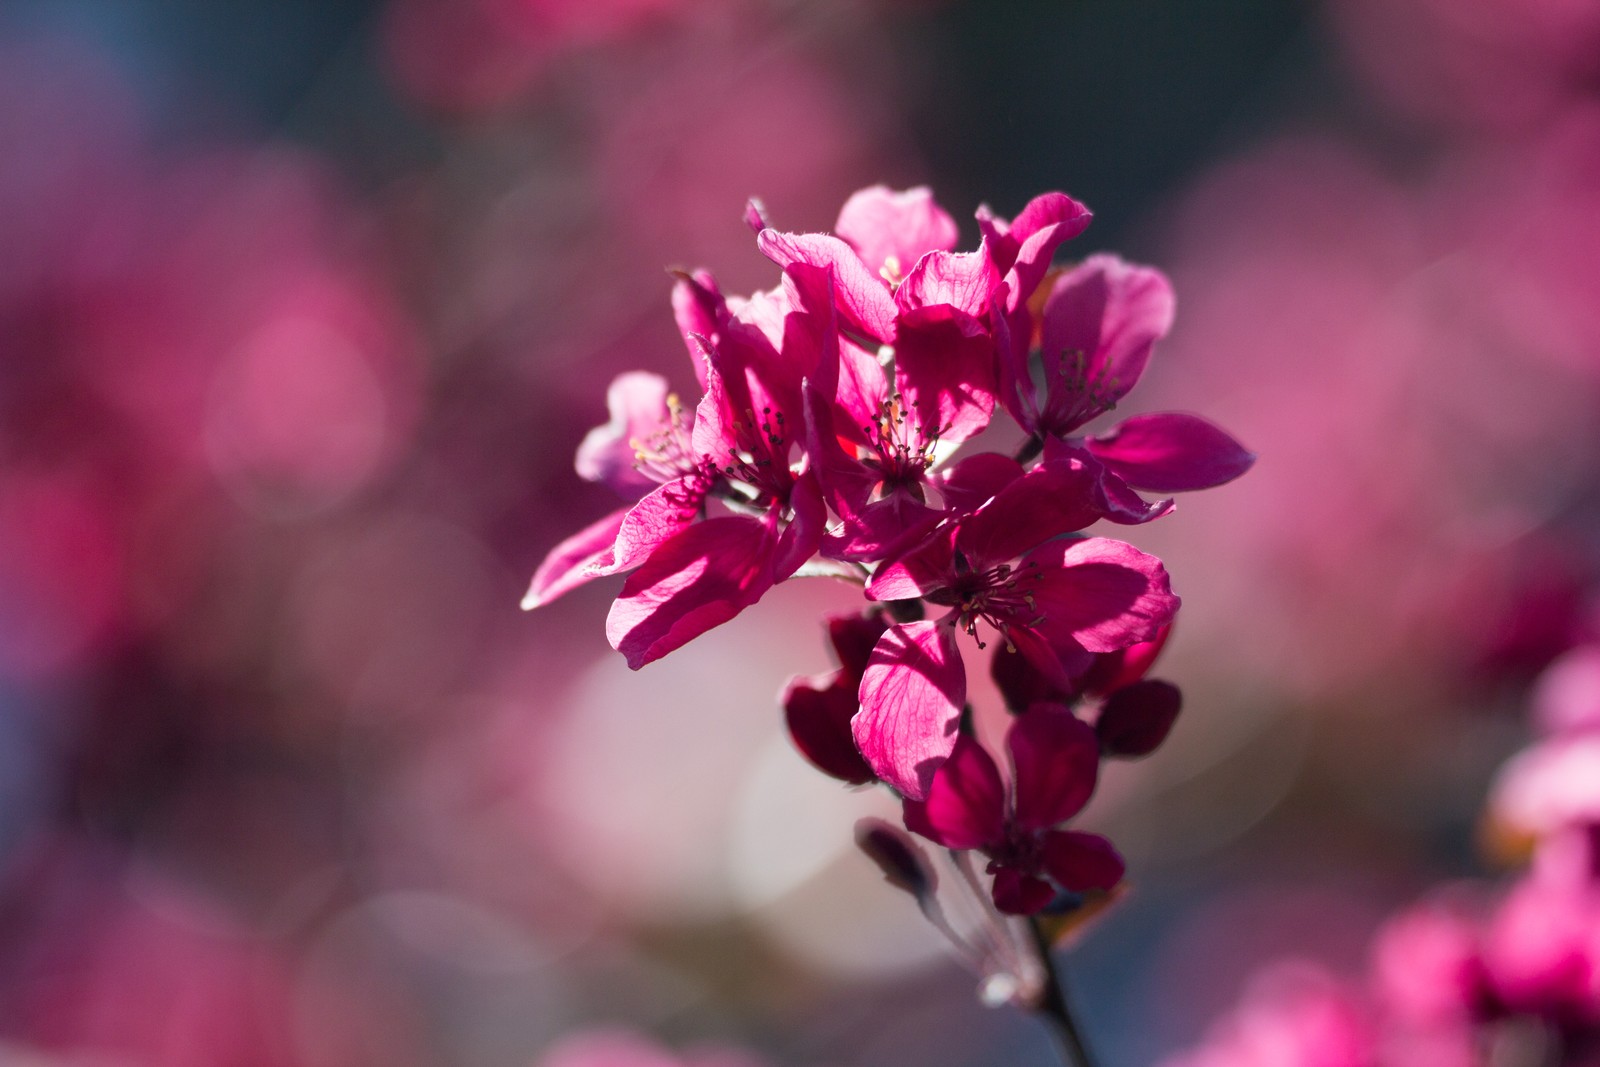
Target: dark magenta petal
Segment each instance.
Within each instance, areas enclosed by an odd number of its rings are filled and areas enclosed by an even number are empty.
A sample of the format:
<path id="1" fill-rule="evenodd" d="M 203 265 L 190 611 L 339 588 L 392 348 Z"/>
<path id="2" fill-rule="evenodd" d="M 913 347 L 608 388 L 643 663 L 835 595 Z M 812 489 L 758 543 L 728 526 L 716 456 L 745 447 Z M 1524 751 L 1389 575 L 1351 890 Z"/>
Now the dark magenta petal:
<path id="1" fill-rule="evenodd" d="M 1169 624 L 1160 629 L 1154 637 L 1117 651 L 1094 655 L 1092 665 L 1082 676 L 1082 691 L 1089 696 L 1103 696 L 1141 680 L 1159 656 L 1170 636 L 1174 625 Z"/>
<path id="2" fill-rule="evenodd" d="M 899 624 L 886 632 L 875 647 L 860 687 L 861 708 L 852 725 L 857 747 L 878 776 L 910 799 L 923 799 L 936 769 L 946 760 L 956 742 L 957 726 L 967 693 L 964 670 L 951 625 L 932 621 Z"/>
<path id="3" fill-rule="evenodd" d="M 948 509 L 959 515 L 970 514 L 1024 474 L 1023 466 L 1008 456 L 998 453 L 977 453 L 958 461 L 937 474 L 934 479 Z"/>
<path id="4" fill-rule="evenodd" d="M 1050 393 L 1043 418 L 1052 432 L 1062 436 L 1115 405 L 1141 379 L 1155 342 L 1170 330 L 1174 306 L 1171 286 L 1158 270 L 1129 264 L 1113 256 L 1095 255 L 1057 280 L 1044 309 L 1041 327 L 1041 351 L 1045 379 Z"/>
<path id="5" fill-rule="evenodd" d="M 1077 698 L 1079 687 L 1071 681 L 1084 673 L 1093 664 L 1095 657 L 1075 644 L 1065 646 L 1049 646 L 1060 669 L 1038 668 L 1029 656 L 1009 651 L 1004 645 L 997 647 L 991 661 L 991 675 L 1001 692 L 1007 707 L 1014 712 L 1020 712 L 1037 703 L 1069 703 Z M 1064 672 L 1069 681 L 1062 685 L 1060 672 Z"/>
<path id="6" fill-rule="evenodd" d="M 1116 690 L 1106 700 L 1095 726 L 1095 732 L 1106 755 L 1125 757 L 1140 757 L 1150 754 L 1166 739 L 1181 709 L 1182 700 L 1180 691 L 1169 683 L 1157 680 L 1143 680 Z"/>
<path id="7" fill-rule="evenodd" d="M 833 231 L 854 248 L 869 271 L 878 274 L 888 265 L 895 278 L 903 278 L 927 252 L 948 252 L 959 240 L 959 231 L 953 219 L 934 201 L 931 191 L 924 186 L 896 192 L 883 185 L 876 185 L 856 191 L 844 204 Z"/>
<path id="8" fill-rule="evenodd" d="M 524 610 L 531 610 L 548 603 L 599 575 L 591 564 L 609 558 L 618 532 L 629 509 L 619 509 L 564 540 L 552 549 L 538 567 L 521 604 Z"/>
<path id="9" fill-rule="evenodd" d="M 880 869 L 889 883 L 909 893 L 921 901 L 930 897 L 937 889 L 937 874 L 922 847 L 905 831 L 881 819 L 869 817 L 858 820 L 855 826 L 855 840 L 857 845 Z"/>
<path id="10" fill-rule="evenodd" d="M 1044 441 L 1042 465 L 1081 465 L 1092 473 L 1095 485 L 1094 494 L 1095 508 L 1106 520 L 1123 525 L 1142 524 L 1164 516 L 1173 509 L 1173 501 L 1169 498 L 1152 502 L 1142 498 L 1094 455 L 1075 441 L 1068 441 L 1049 435 Z"/>
<path id="11" fill-rule="evenodd" d="M 807 760 L 828 775 L 853 784 L 872 782 L 875 776 L 856 748 L 851 732 L 850 721 L 859 709 L 857 683 L 847 672 L 839 671 L 820 684 L 807 679 L 796 679 L 790 683 L 783 697 L 786 724 L 796 747 Z"/>
<path id="12" fill-rule="evenodd" d="M 797 262 L 832 270 L 839 305 L 849 324 L 879 342 L 890 343 L 894 341 L 897 309 L 886 282 L 870 271 L 851 247 L 839 238 L 822 234 L 790 234 L 767 229 L 757 236 L 760 250 L 781 267 Z"/>
<path id="13" fill-rule="evenodd" d="M 1004 487 L 992 500 L 961 522 L 956 542 L 974 570 L 983 570 L 1013 559 L 1059 535 L 1084 529 L 1100 518 L 1093 476 L 1082 464 L 1042 464 Z"/>
<path id="14" fill-rule="evenodd" d="M 1181 600 L 1171 592 L 1168 575 L 1159 560 L 1122 542 L 1104 538 L 1090 538 L 1073 541 L 1048 543 L 1027 556 L 1018 572 L 1031 571 L 1038 576 L 1028 585 L 1042 619 L 1035 628 L 1059 648 L 1073 641 L 1092 652 L 1110 652 L 1153 637 L 1174 617 Z"/>
<path id="15" fill-rule="evenodd" d="M 1010 269 L 1009 308 L 1014 309 L 1026 303 L 1047 273 L 1055 253 L 1061 244 L 1081 234 L 1093 217 L 1084 205 L 1057 191 L 1035 197 L 1011 223 L 1007 236 L 1015 243 L 1016 251 Z"/>
<path id="16" fill-rule="evenodd" d="M 826 510 L 816 479 L 808 472 L 800 477 L 789 490 L 789 522 L 778 538 L 772 565 L 774 582 L 780 582 L 790 577 L 815 554 L 822 541 L 826 525 Z"/>
<path id="17" fill-rule="evenodd" d="M 1044 835 L 1041 842 L 1044 867 L 1052 879 L 1063 888 L 1073 892 L 1113 889 L 1126 873 L 1124 861 L 1109 841 L 1099 835 L 1075 831 L 1054 831 Z"/>
<path id="18" fill-rule="evenodd" d="M 1199 416 L 1171 412 L 1140 415 L 1127 419 L 1103 435 L 1086 439 L 1086 448 L 1130 486 L 1155 492 L 1179 492 L 1210 488 L 1227 483 L 1248 471 L 1257 458 L 1227 433 Z"/>
<path id="19" fill-rule="evenodd" d="M 1034 706 L 1015 719 L 1006 738 L 1014 769 L 1015 823 L 1022 830 L 1032 832 L 1048 829 L 1077 815 L 1095 790 L 1101 749 L 1094 730 L 1060 705 L 1042 704 Z"/>
<path id="20" fill-rule="evenodd" d="M 965 312 L 947 305 L 930 305 L 902 316 L 896 348 L 896 383 L 926 441 L 936 436 L 951 442 L 965 441 L 988 426 L 995 404 L 998 377 L 993 338 L 982 322 Z"/>
<path id="21" fill-rule="evenodd" d="M 699 635 L 727 621 L 758 600 L 771 587 L 773 542 L 769 525 L 752 517 L 732 516 L 715 518 L 685 527 L 653 553 L 628 579 L 607 618 L 607 637 L 613 647 L 624 654 L 630 668 L 636 669 L 677 649 Z"/>
<path id="22" fill-rule="evenodd" d="M 887 601 L 913 599 L 944 587 L 952 580 L 954 568 L 954 530 L 950 529 L 937 534 L 925 545 L 879 568 L 866 589 L 866 595 L 872 600 Z"/>
<path id="23" fill-rule="evenodd" d="M 703 504 L 709 482 L 701 475 L 690 475 L 659 486 L 628 510 L 615 539 L 615 546 L 609 557 L 596 567 L 597 574 L 618 573 L 640 565 L 661 545 L 694 520 Z"/>
<path id="24" fill-rule="evenodd" d="M 874 648 L 888 626 L 886 613 L 880 608 L 870 608 L 860 612 L 827 616 L 826 622 L 829 641 L 841 668 L 858 686 Z"/>
<path id="25" fill-rule="evenodd" d="M 998 909 L 1007 914 L 1027 916 L 1035 914 L 1050 904 L 1056 896 L 1056 891 L 1047 882 L 1011 867 L 1000 866 L 995 869 L 992 890 L 992 896 Z"/>
<path id="26" fill-rule="evenodd" d="M 908 828 L 949 849 L 970 849 L 999 843 L 1005 838 L 1005 787 L 994 761 L 979 743 L 971 737 L 964 735 L 957 739 L 948 757 L 933 776 L 925 799 L 905 801 L 905 817 Z"/>

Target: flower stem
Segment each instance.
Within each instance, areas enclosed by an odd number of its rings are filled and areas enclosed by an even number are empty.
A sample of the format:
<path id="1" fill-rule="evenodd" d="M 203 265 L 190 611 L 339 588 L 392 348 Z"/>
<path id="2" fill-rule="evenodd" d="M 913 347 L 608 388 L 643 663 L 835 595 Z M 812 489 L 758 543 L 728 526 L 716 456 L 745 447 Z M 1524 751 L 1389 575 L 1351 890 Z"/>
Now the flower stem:
<path id="1" fill-rule="evenodd" d="M 1033 935 L 1045 976 L 1045 983 L 1035 1012 L 1050 1029 L 1064 1063 L 1069 1067 L 1095 1067 L 1095 1062 L 1073 1016 L 1067 996 L 1063 975 L 1056 965 L 1049 941 L 1036 920 L 1029 920 L 1028 925 Z"/>
<path id="2" fill-rule="evenodd" d="M 1042 435 L 1034 434 L 1029 437 L 1019 448 L 1014 458 L 1018 463 L 1026 464 L 1042 453 L 1044 442 Z"/>

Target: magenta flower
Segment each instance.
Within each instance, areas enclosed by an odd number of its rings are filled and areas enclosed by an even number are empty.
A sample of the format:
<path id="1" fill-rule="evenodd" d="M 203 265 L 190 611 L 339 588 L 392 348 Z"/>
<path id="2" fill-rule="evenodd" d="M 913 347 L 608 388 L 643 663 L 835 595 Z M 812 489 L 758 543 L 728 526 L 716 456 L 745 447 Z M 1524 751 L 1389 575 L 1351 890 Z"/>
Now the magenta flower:
<path id="1" fill-rule="evenodd" d="M 1097 436 L 1073 437 L 1081 427 L 1114 408 L 1142 377 L 1156 342 L 1170 331 L 1175 306 L 1170 285 L 1160 271 L 1127 263 L 1114 256 L 1097 254 L 1057 279 L 1044 306 L 1038 329 L 1039 376 L 1035 375 L 1030 356 L 1035 330 L 1026 305 L 1016 308 L 1006 319 L 1000 346 L 1003 403 L 1022 426 L 1033 435 L 1066 443 L 1065 455 L 1087 452 L 1105 468 L 1106 492 L 1126 500 L 1131 488 L 1163 493 L 1203 489 L 1223 484 L 1248 471 L 1255 458 L 1221 429 L 1195 415 L 1171 412 L 1137 415 Z"/>
<path id="2" fill-rule="evenodd" d="M 694 338 L 706 360 L 706 392 L 696 412 L 690 447 L 715 480 L 715 491 L 733 513 L 683 526 L 652 546 L 650 552 L 625 583 L 607 618 L 607 637 L 634 670 L 674 650 L 753 604 L 773 585 L 790 577 L 818 549 L 826 516 L 820 490 L 803 462 L 795 466 L 803 421 L 800 381 L 815 371 L 827 341 L 805 308 L 793 306 L 783 291 L 754 298 L 741 309 L 753 322 L 736 315 L 712 288 L 694 289 L 694 300 L 715 330 L 710 336 Z M 781 348 L 765 330 L 780 330 Z M 692 278 L 679 284 L 697 287 Z"/>
<path id="3" fill-rule="evenodd" d="M 1124 863 L 1109 842 L 1097 835 L 1055 828 L 1080 812 L 1093 792 L 1098 771 L 1099 747 L 1092 730 L 1063 708 L 1042 704 L 1014 720 L 1006 740 L 1012 771 L 1009 791 L 993 759 L 977 741 L 965 735 L 958 738 L 950 756 L 933 775 L 925 799 L 904 802 L 906 826 L 950 850 L 978 849 L 991 859 L 987 870 L 994 876 L 992 894 L 997 908 L 1010 914 L 1031 915 L 1045 908 L 1062 891 L 1110 890 L 1123 878 Z"/>
<path id="4" fill-rule="evenodd" d="M 862 708 L 852 725 L 858 748 L 879 776 L 909 797 L 923 798 L 933 772 L 955 745 L 955 726 L 966 698 L 965 670 L 956 643 L 957 628 L 977 637 L 980 621 L 1048 677 L 1069 685 L 1057 647 L 1107 653 L 1154 637 L 1180 606 L 1160 561 L 1118 541 L 1101 538 L 1061 540 L 1060 535 L 1082 528 L 1099 517 L 1084 492 L 1085 470 L 1042 466 L 1004 487 L 993 499 L 910 555 L 880 569 L 868 587 L 868 597 L 879 600 L 920 600 L 948 609 L 942 619 L 896 624 L 879 640 L 863 676 L 860 694 Z"/>
<path id="5" fill-rule="evenodd" d="M 1008 314 L 1024 308 L 1049 271 L 1052 258 L 1060 245 L 1082 233 L 1093 217 L 1084 205 L 1057 191 L 1035 196 L 1013 220 L 1008 221 L 994 215 L 987 205 L 980 205 L 976 215 L 985 246 L 1007 287 L 1008 295 L 1005 309 Z"/>
<path id="6" fill-rule="evenodd" d="M 713 482 L 707 464 L 696 456 L 690 440 L 689 415 L 661 377 L 643 372 L 630 372 L 615 378 L 607 392 L 609 422 L 590 431 L 578 448 L 575 464 L 579 476 L 601 483 L 637 501 L 631 506 L 616 510 L 555 546 L 536 571 L 521 606 L 529 610 L 544 605 L 593 578 L 633 568 L 698 515 Z"/>

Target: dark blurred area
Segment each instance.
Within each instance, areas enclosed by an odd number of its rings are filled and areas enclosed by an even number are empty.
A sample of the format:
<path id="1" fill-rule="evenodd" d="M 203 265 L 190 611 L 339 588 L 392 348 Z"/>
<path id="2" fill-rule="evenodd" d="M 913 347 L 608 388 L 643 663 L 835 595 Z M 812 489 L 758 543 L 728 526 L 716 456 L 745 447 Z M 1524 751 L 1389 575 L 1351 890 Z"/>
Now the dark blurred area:
<path id="1" fill-rule="evenodd" d="M 1195 1037 L 1260 961 L 1293 950 L 1349 962 L 1385 910 L 1433 879 L 1478 870 L 1475 823 L 1491 769 L 1522 739 L 1521 695 L 1542 666 L 1595 632 L 1600 281 L 1600 8 L 1580 0 L 1266 0 L 984 3 L 949 0 L 243 0 L 19 0 L 0 10 L 0 987 L 0 1064 L 326 1067 L 536 1064 L 554 1042 L 601 1024 L 676 1046 L 714 1040 L 776 1065 L 1050 1064 L 1047 1037 L 1014 1011 L 983 1009 L 933 933 L 850 847 L 852 821 L 892 805 L 820 779 L 786 746 L 775 698 L 787 677 L 827 666 L 818 617 L 850 599 L 820 582 L 784 585 L 728 632 L 632 675 L 604 642 L 605 581 L 528 616 L 517 600 L 548 547 L 614 504 L 570 467 L 613 374 L 638 367 L 693 382 L 668 306 L 669 266 L 710 267 L 731 293 L 776 283 L 739 216 L 751 194 L 787 229 L 826 229 L 850 191 L 877 182 L 931 185 L 974 244 L 979 202 L 1011 214 L 1036 192 L 1064 188 L 1097 212 L 1069 255 L 1112 248 L 1172 274 L 1179 322 L 1145 380 L 1144 404 L 1213 413 L 1262 457 L 1257 470 L 1132 538 L 1164 558 L 1187 604 L 1165 673 L 1185 688 L 1188 710 L 1161 753 L 1103 782 L 1090 816 L 1126 850 L 1136 891 L 1070 957 L 1071 978 L 1107 1064 L 1146 1064 Z"/>

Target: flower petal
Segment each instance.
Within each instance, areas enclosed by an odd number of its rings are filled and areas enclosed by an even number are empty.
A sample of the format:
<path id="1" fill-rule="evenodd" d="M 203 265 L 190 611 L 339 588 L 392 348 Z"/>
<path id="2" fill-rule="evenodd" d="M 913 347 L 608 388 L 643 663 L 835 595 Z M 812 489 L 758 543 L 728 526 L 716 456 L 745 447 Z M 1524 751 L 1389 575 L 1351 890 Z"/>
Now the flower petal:
<path id="1" fill-rule="evenodd" d="M 1103 435 L 1086 439 L 1085 447 L 1130 486 L 1157 492 L 1178 492 L 1209 488 L 1225 484 L 1248 471 L 1257 458 L 1226 432 L 1199 416 L 1171 412 L 1140 415 L 1127 419 Z"/>
<path id="2" fill-rule="evenodd" d="M 1056 890 L 1045 881 L 1008 866 L 996 867 L 991 893 L 997 908 L 1007 914 L 1028 916 L 1035 914 L 1050 904 L 1056 896 Z"/>
<path id="3" fill-rule="evenodd" d="M 932 776 L 954 748 L 958 723 L 967 692 L 964 669 L 951 625 L 933 621 L 920 621 L 893 626 L 879 639 L 859 687 L 861 708 L 851 726 L 858 748 L 879 777 L 911 799 L 925 798 Z"/>
<path id="4" fill-rule="evenodd" d="M 1009 457 L 998 453 L 977 453 L 958 461 L 936 474 L 932 479 L 943 497 L 946 507 L 959 514 L 970 514 L 1024 474 L 1023 466 Z"/>
<path id="5" fill-rule="evenodd" d="M 1044 867 L 1054 881 L 1065 889 L 1074 892 L 1113 889 L 1125 874 L 1125 863 L 1110 842 L 1099 835 L 1075 831 L 1056 831 L 1045 834 L 1041 842 Z"/>
<path id="6" fill-rule="evenodd" d="M 1018 573 L 1032 569 L 1037 576 L 1028 587 L 1043 618 L 1035 627 L 1058 648 L 1074 641 L 1092 652 L 1110 652 L 1154 637 L 1177 612 L 1181 600 L 1171 592 L 1168 575 L 1159 560 L 1126 544 L 1106 538 L 1089 538 L 1074 541 L 1048 543 L 1026 556 Z"/>
<path id="7" fill-rule="evenodd" d="M 842 671 L 858 685 L 877 642 L 889 626 L 886 614 L 881 608 L 871 608 L 861 612 L 831 615 L 826 618 L 828 637 Z"/>
<path id="8" fill-rule="evenodd" d="M 696 473 L 659 486 L 629 509 L 617 533 L 613 550 L 606 558 L 595 561 L 594 574 L 611 574 L 631 569 L 640 565 L 661 545 L 694 520 L 705 498 L 708 485 L 707 480 Z"/>
<path id="9" fill-rule="evenodd" d="M 807 760 L 828 775 L 855 784 L 870 782 L 876 777 L 855 746 L 849 723 L 859 709 L 857 686 L 846 671 L 836 671 L 823 682 L 798 677 L 790 682 L 782 698 L 787 728 L 796 747 Z"/>
<path id="10" fill-rule="evenodd" d="M 1003 488 L 993 499 L 961 522 L 955 545 L 964 553 L 974 570 L 984 570 L 1015 558 L 1057 536 L 1086 528 L 1101 517 L 1096 501 L 1093 475 L 1083 464 L 1043 464 Z"/>
<path id="11" fill-rule="evenodd" d="M 1015 719 L 1006 739 L 1014 770 L 1015 822 L 1020 829 L 1031 832 L 1049 829 L 1077 815 L 1095 790 L 1101 751 L 1094 730 L 1062 706 L 1046 704 L 1032 707 Z"/>
<path id="12" fill-rule="evenodd" d="M 1041 346 L 1045 378 L 1051 388 L 1045 417 L 1052 433 L 1064 435 L 1116 404 L 1140 380 L 1156 341 L 1170 331 L 1175 303 L 1170 285 L 1160 271 L 1127 263 L 1112 255 L 1095 255 L 1057 280 L 1042 313 Z"/>
<path id="13" fill-rule="evenodd" d="M 947 305 L 980 320 L 987 319 L 995 291 L 1004 284 L 987 249 L 968 253 L 930 252 L 920 258 L 894 294 L 894 300 L 903 315 L 924 307 Z"/>
<path id="14" fill-rule="evenodd" d="M 864 592 L 871 599 L 881 601 L 906 600 L 921 597 L 948 584 L 954 569 L 954 529 L 948 529 L 937 534 L 925 545 L 879 568 Z"/>
<path id="15" fill-rule="evenodd" d="M 1123 757 L 1140 757 L 1153 752 L 1164 740 L 1170 731 L 1181 709 L 1182 697 L 1177 687 L 1161 680 L 1144 680 L 1118 689 L 1106 700 L 1094 729 L 1102 750 L 1108 755 Z"/>
<path id="16" fill-rule="evenodd" d="M 924 185 L 897 193 L 882 184 L 858 190 L 846 200 L 833 231 L 854 248 L 869 271 L 879 274 L 891 258 L 895 261 L 894 274 L 904 276 L 927 252 L 952 250 L 960 237 L 956 223 L 934 200 L 930 189 Z"/>
<path id="17" fill-rule="evenodd" d="M 896 352 L 896 381 L 915 418 L 924 440 L 935 438 L 960 443 L 987 427 L 996 403 L 997 371 L 993 339 L 981 321 L 957 308 L 942 304 L 923 307 L 905 314 L 900 321 Z"/>
<path id="18" fill-rule="evenodd" d="M 949 756 L 934 774 L 924 800 L 909 800 L 904 804 L 907 828 L 950 849 L 971 849 L 999 843 L 1005 838 L 1005 789 L 997 767 L 985 749 L 972 737 L 964 735 L 957 739 Z"/>
<path id="19" fill-rule="evenodd" d="M 613 380 L 607 390 L 608 423 L 589 430 L 576 452 L 575 467 L 580 477 L 603 484 L 629 498 L 645 493 L 658 482 L 637 471 L 638 442 L 647 442 L 662 429 L 672 426 L 673 416 L 667 402 L 669 387 L 665 379 L 653 373 L 638 371 L 621 374 Z"/>
<path id="20" fill-rule="evenodd" d="M 612 646 L 625 655 L 630 668 L 636 669 L 677 649 L 699 635 L 727 621 L 758 600 L 771 586 L 773 544 L 769 524 L 742 515 L 714 518 L 685 527 L 651 554 L 647 561 L 629 577 L 607 618 L 607 635 Z"/>
<path id="21" fill-rule="evenodd" d="M 540 564 L 521 603 L 523 610 L 531 610 L 549 603 L 565 593 L 600 575 L 589 566 L 598 559 L 609 556 L 628 510 L 624 508 L 611 513 L 556 545 Z"/>
<path id="22" fill-rule="evenodd" d="M 896 306 L 885 282 L 870 272 L 855 251 L 839 238 L 823 234 L 793 234 L 767 229 L 758 234 L 758 248 L 781 267 L 800 262 L 832 270 L 836 288 L 836 297 L 848 323 L 879 342 L 892 343 L 895 337 Z"/>
<path id="23" fill-rule="evenodd" d="M 1055 253 L 1061 244 L 1081 234 L 1093 217 L 1083 204 L 1059 192 L 1050 192 L 1033 198 L 1011 223 L 1007 234 L 1017 249 L 1009 269 L 1009 311 L 1025 304 L 1048 272 Z"/>

